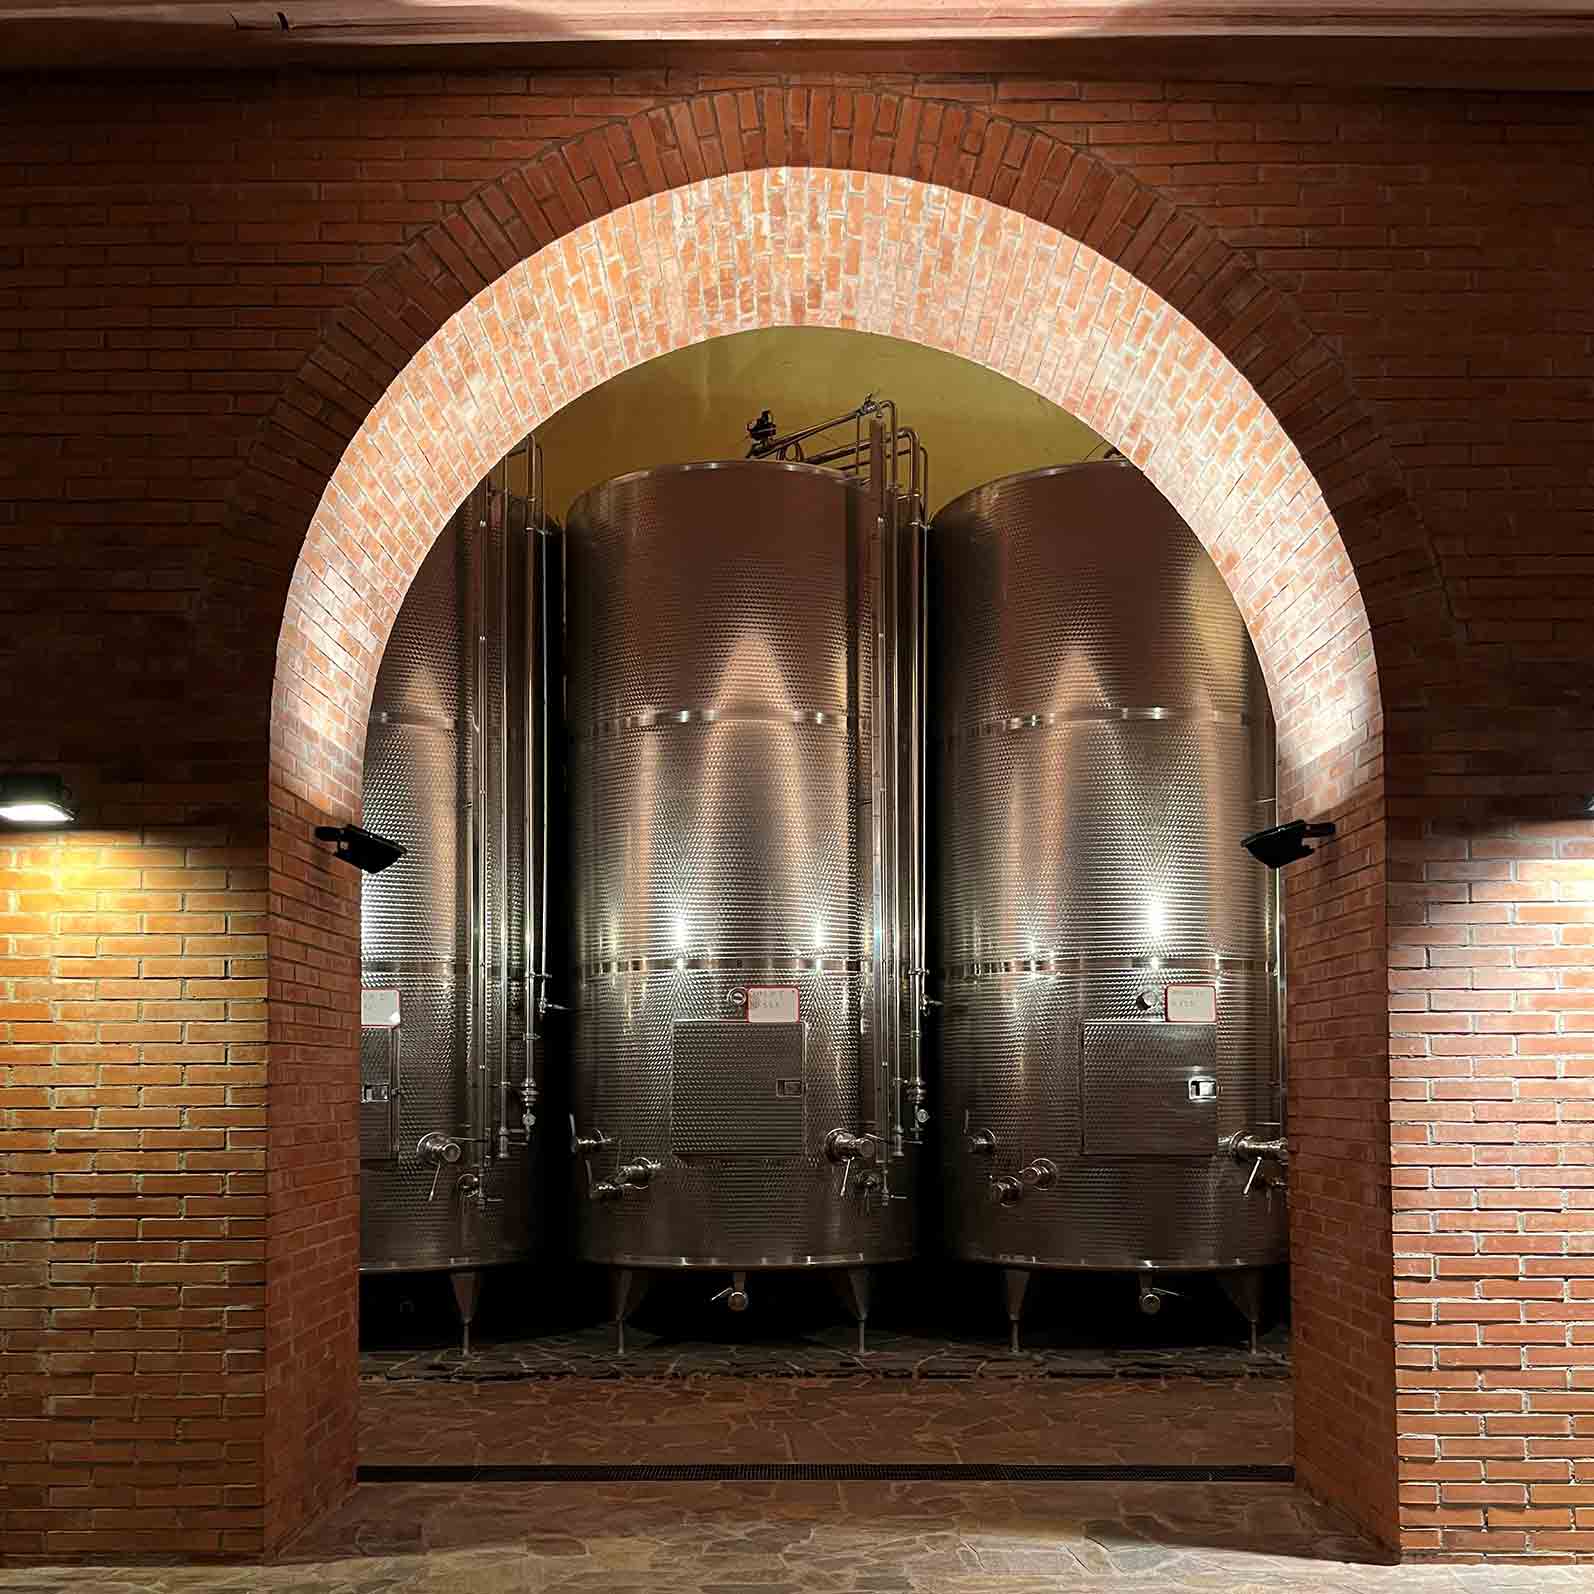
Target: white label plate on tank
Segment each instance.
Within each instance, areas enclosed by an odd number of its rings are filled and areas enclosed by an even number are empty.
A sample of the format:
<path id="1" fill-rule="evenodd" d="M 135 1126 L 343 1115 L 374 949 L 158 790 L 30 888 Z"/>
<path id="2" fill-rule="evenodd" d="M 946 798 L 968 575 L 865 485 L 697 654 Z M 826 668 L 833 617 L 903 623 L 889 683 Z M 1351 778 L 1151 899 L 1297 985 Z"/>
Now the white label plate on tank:
<path id="1" fill-rule="evenodd" d="M 398 989 L 362 989 L 361 1022 L 363 1027 L 395 1028 L 401 1024 L 400 993 Z"/>
<path id="2" fill-rule="evenodd" d="M 1165 987 L 1165 1019 L 1171 1023 L 1212 1024 L 1217 1020 L 1216 986 L 1207 984 L 1178 984 Z"/>
<path id="3" fill-rule="evenodd" d="M 795 986 L 755 986 L 748 986 L 746 1015 L 748 1022 L 794 1024 L 799 1022 L 800 1010 L 799 988 Z"/>

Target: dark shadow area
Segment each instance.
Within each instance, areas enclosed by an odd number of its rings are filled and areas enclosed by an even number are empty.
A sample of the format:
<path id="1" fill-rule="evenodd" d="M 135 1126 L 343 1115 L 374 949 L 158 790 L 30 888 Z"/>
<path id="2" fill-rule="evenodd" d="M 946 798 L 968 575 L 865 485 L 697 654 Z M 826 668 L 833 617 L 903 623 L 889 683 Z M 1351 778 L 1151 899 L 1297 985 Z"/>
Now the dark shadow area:
<path id="1" fill-rule="evenodd" d="M 750 1277 L 748 1310 L 734 1313 L 713 1298 L 728 1281 L 718 1273 L 660 1273 L 628 1324 L 630 1354 L 623 1363 L 614 1357 L 605 1270 L 568 1263 L 498 1267 L 485 1271 L 473 1336 L 474 1359 L 488 1365 L 525 1352 L 551 1375 L 561 1354 L 586 1366 L 596 1358 L 645 1376 L 667 1359 L 673 1371 L 825 1372 L 825 1355 L 848 1357 L 846 1370 L 855 1371 L 856 1329 L 825 1272 L 768 1272 Z M 1125 1274 L 1036 1272 L 1025 1305 L 1022 1361 L 1039 1356 L 1110 1375 L 1145 1364 L 1164 1371 L 1236 1373 L 1250 1363 L 1247 1325 L 1213 1275 L 1160 1276 L 1159 1284 L 1172 1291 L 1154 1317 L 1138 1310 L 1135 1279 Z M 947 1376 L 1009 1355 L 1000 1269 L 938 1262 L 919 1262 L 876 1269 L 869 1339 L 871 1361 L 889 1373 L 905 1358 L 937 1364 L 922 1371 Z M 448 1273 L 366 1275 L 361 1283 L 361 1347 L 370 1373 L 437 1351 L 452 1372 L 460 1370 L 458 1317 Z M 1287 1278 L 1281 1268 L 1266 1276 L 1259 1368 L 1280 1377 L 1288 1361 Z"/>

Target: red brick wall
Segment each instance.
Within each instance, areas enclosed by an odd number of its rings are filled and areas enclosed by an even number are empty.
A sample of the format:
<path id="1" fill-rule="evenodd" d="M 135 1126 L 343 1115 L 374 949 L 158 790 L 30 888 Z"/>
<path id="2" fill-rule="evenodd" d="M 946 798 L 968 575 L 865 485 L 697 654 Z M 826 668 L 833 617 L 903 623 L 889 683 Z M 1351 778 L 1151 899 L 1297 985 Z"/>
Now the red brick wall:
<path id="1" fill-rule="evenodd" d="M 1286 873 L 1289 1134 L 1294 1155 L 1290 1171 L 1292 1317 L 1298 1481 L 1316 1495 L 1338 1502 L 1385 1543 L 1399 1542 L 1397 1479 L 1390 1452 L 1396 1423 L 1390 1194 L 1385 808 L 1383 782 L 1375 774 L 1353 799 L 1331 812 L 1339 835 Z"/>
<path id="2" fill-rule="evenodd" d="M 1586 575 L 1574 556 L 1590 511 L 1584 418 L 1594 315 L 1580 224 L 1589 196 L 1589 114 L 1578 99 L 968 80 L 825 85 L 787 96 L 750 82 L 627 128 L 621 121 L 701 84 L 674 73 L 609 78 L 391 77 L 98 82 L 18 90 L 0 102 L 0 391 L 4 610 L 0 758 L 66 764 L 109 795 L 92 819 L 158 847 L 150 824 L 219 827 L 258 882 L 271 675 L 288 580 L 326 481 L 389 378 L 482 286 L 540 242 L 648 186 L 775 159 L 904 168 L 1054 221 L 1136 273 L 1205 333 L 1280 414 L 1342 531 L 1373 633 L 1389 726 L 1383 797 L 1402 836 L 1464 831 L 1473 852 L 1567 813 L 1588 745 Z M 262 1156 L 245 1125 L 214 1125 L 206 1068 L 259 1069 L 258 1035 L 177 1018 L 181 1039 L 123 1038 L 74 1013 L 60 964 L 81 954 L 99 893 L 74 881 L 36 907 L 8 880 L 0 1002 L 46 1005 L 44 1032 L 0 1009 L 5 1172 L 31 1202 L 5 1240 L 0 1352 L 24 1423 L 7 1422 L 6 1552 L 26 1556 L 189 1546 L 219 1554 L 277 1541 L 345 1482 L 351 1451 L 351 1147 L 352 887 L 310 856 L 315 809 L 347 812 L 349 726 L 407 572 L 450 504 L 423 523 L 396 516 L 401 559 L 373 569 L 372 625 L 318 630 L 305 662 L 317 707 L 279 723 L 273 851 L 269 1208 L 249 1176 L 114 1122 L 122 1102 L 74 1099 L 77 1089 L 175 1090 L 176 1131 L 223 1135 L 222 1155 Z M 1402 969 L 1447 971 L 1459 946 L 1515 984 L 1462 1012 L 1482 1046 L 1467 1063 L 1521 1056 L 1571 1082 L 1529 1138 L 1559 1160 L 1508 1169 L 1534 1197 L 1498 1210 L 1498 1123 L 1471 1101 L 1462 1121 L 1435 1109 L 1458 1056 L 1426 1031 L 1397 1081 L 1404 1535 L 1412 1548 L 1563 1550 L 1594 1534 L 1588 1509 L 1500 1469 L 1594 1452 L 1577 1427 L 1581 1318 L 1577 1008 L 1543 1006 L 1536 946 L 1489 938 L 1534 904 L 1496 903 L 1509 917 L 1459 926 L 1449 898 L 1388 905 L 1391 955 Z M 1292 953 L 1296 1021 L 1297 1237 L 1339 1257 L 1339 1288 L 1302 1279 L 1303 1476 L 1392 1537 L 1379 1239 L 1385 1143 L 1334 1126 L 1377 1130 L 1382 1038 L 1366 1004 L 1381 932 L 1376 910 L 1355 907 L 1356 869 L 1324 852 L 1291 899 L 1328 937 Z M 176 1242 L 183 1267 L 259 1265 L 205 1248 L 266 1242 L 270 1401 L 261 1445 L 258 1369 L 223 1331 L 261 1332 L 259 1277 L 200 1283 L 134 1307 L 74 1274 L 70 1179 L 118 1177 L 137 1187 L 95 1194 L 93 1214 L 138 1224 L 137 1245 Z M 1531 1345 L 1495 1339 L 1496 1323 L 1459 1319 L 1492 1359 L 1452 1364 L 1411 1319 L 1413 1279 L 1459 1236 L 1478 1255 L 1462 1303 L 1517 1285 Z M 1301 779 L 1348 802 L 1357 857 L 1376 849 L 1376 798 L 1378 726 L 1370 722 Z M 1412 1185 L 1414 1145 L 1449 1153 L 1460 1121 L 1477 1125 L 1446 1228 Z M 1341 701 L 1358 667 L 1344 647 L 1312 653 L 1264 641 L 1297 658 L 1306 701 Z M 1571 918 L 1554 929 L 1556 990 L 1572 991 L 1587 966 Z M 1576 889 L 1575 826 L 1536 882 L 1554 903 Z M 133 1465 L 149 1487 L 209 1489 L 124 1518 Z M 159 1046 L 225 1046 L 169 1082 Z M 203 1172 L 228 1188 L 177 1197 L 143 1181 Z M 85 1151 L 71 1143 L 83 1112 L 130 1144 Z M 247 1011 L 259 974 L 243 951 L 221 959 Z M 1538 1492 L 1445 1500 L 1439 1521 L 1428 1488 Z M 39 1374 L 72 1369 L 88 1393 L 44 1392 Z M 1283 576 L 1255 605 L 1288 617 L 1294 595 Z M 356 544 L 385 521 L 370 506 L 339 531 Z M 1309 1392 L 1338 1379 L 1356 1395 L 1335 1412 Z M 128 1417 L 171 1429 L 134 1452 Z M 173 1396 L 162 1380 L 209 1377 L 219 1389 Z M 1424 1444 L 1473 1476 L 1433 1478 Z M 593 378 L 626 357 L 623 343 L 590 356 Z M 1487 1426 L 1512 1418 L 1552 1428 L 1533 1437 Z M 539 167 L 552 141 L 600 134 Z M 1525 1016 L 1495 1052 L 1501 1011 Z M 1524 1457 L 1476 1447 L 1521 1436 Z M 1047 146 L 1003 118 L 1057 135 Z"/>

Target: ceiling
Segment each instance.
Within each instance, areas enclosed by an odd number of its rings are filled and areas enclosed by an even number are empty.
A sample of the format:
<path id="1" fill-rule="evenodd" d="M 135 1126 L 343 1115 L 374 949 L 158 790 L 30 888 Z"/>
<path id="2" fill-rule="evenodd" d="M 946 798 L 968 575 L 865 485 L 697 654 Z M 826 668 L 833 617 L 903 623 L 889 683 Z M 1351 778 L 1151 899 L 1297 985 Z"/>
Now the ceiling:
<path id="1" fill-rule="evenodd" d="M 1594 0 L 1525 0 L 1489 7 L 1448 0 L 1064 0 L 868 0 L 779 0 L 761 7 L 709 0 L 488 0 L 0 0 L 4 65 L 13 69 L 185 66 L 222 68 L 433 64 L 556 67 L 698 64 L 711 51 L 727 69 L 770 71 L 800 49 L 804 65 L 932 71 L 1032 70 L 1087 78 L 1117 75 L 1583 89 L 1594 83 Z"/>

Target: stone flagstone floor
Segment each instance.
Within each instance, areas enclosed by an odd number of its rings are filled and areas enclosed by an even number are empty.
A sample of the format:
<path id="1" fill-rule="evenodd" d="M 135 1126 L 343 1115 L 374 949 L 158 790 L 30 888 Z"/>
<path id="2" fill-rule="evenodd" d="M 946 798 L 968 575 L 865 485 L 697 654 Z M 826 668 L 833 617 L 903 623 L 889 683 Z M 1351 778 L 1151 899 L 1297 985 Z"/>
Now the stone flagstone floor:
<path id="1" fill-rule="evenodd" d="M 720 1484 L 366 1486 L 298 1543 L 286 1561 L 268 1568 L 36 1569 L 0 1574 L 0 1589 L 20 1594 L 219 1594 L 258 1589 L 265 1594 L 1538 1594 L 1594 1590 L 1594 1567 L 1386 1565 L 1333 1518 L 1287 1486 L 922 1484 Z"/>
<path id="2" fill-rule="evenodd" d="M 581 1462 L 757 1462 L 1288 1463 L 1292 1431 L 1290 1384 L 1276 1379 L 907 1380 L 860 1376 L 819 1379 L 694 1377 L 629 1381 L 564 1378 L 530 1383 L 368 1382 L 361 1384 L 361 1460 L 381 1464 L 449 1464 Z"/>

